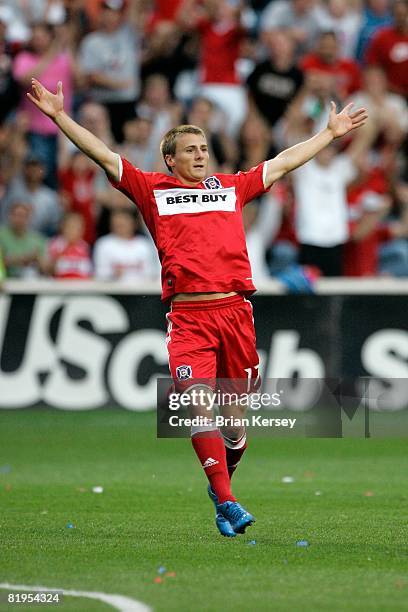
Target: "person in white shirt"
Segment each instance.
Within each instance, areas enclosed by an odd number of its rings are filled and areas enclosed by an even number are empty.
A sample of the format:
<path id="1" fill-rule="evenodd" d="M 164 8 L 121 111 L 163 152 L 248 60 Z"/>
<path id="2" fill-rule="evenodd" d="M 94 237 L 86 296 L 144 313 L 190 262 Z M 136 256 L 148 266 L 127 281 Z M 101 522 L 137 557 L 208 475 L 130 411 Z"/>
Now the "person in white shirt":
<path id="1" fill-rule="evenodd" d="M 94 255 L 95 277 L 101 280 L 118 280 L 126 282 L 137 282 L 158 279 L 158 272 L 157 257 L 152 247 L 150 240 L 145 236 L 135 233 L 138 223 L 133 213 L 126 209 L 120 209 L 112 212 L 111 217 L 111 233 L 98 239 L 95 244 Z"/>
<path id="2" fill-rule="evenodd" d="M 319 153 L 311 160 L 293 173 L 293 182 L 295 197 L 295 223 L 297 239 L 300 245 L 299 264 L 316 266 L 326 276 L 342 276 L 342 257 L 343 245 L 348 241 L 349 235 L 348 220 L 347 187 L 358 175 L 358 161 L 368 148 L 378 132 L 375 123 L 371 120 L 351 143 L 345 153 L 339 154 L 335 145 L 331 144 Z"/>
<path id="3" fill-rule="evenodd" d="M 316 22 L 320 31 L 325 32 L 334 31 L 336 35 L 339 45 L 340 55 L 343 57 L 354 58 L 359 33 L 361 28 L 362 14 L 360 10 L 347 0 L 327 0 L 326 2 L 318 3 L 316 7 Z"/>

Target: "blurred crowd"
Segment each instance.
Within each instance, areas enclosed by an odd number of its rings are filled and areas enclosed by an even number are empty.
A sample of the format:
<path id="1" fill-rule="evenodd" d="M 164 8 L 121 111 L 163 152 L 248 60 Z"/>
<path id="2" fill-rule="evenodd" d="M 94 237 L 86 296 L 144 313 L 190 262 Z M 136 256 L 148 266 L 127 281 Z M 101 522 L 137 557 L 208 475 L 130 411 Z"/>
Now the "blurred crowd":
<path id="1" fill-rule="evenodd" d="M 0 276 L 19 277 L 91 278 L 137 282 L 159 279 L 160 269 L 154 247 L 135 206 L 111 186 L 102 171 L 71 144 L 26 97 L 33 76 L 55 93 L 58 80 L 63 82 L 66 111 L 117 152 L 145 171 L 167 171 L 159 154 L 159 142 L 166 131 L 179 123 L 193 123 L 205 131 L 211 151 L 210 173 L 245 171 L 325 127 L 332 99 L 339 108 L 351 101 L 369 110 L 369 122 L 349 138 L 333 143 L 308 163 L 274 185 L 269 193 L 244 208 L 244 221 L 254 280 L 278 277 L 295 290 L 309 287 L 318 276 L 408 276 L 408 179 L 407 156 L 408 110 L 408 0 L 0 0 Z"/>

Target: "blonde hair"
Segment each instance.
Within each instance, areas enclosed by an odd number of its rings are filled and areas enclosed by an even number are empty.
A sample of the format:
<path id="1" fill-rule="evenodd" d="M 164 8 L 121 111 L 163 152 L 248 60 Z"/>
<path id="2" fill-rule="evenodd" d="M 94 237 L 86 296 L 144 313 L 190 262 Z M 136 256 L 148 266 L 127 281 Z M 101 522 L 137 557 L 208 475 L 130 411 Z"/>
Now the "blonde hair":
<path id="1" fill-rule="evenodd" d="M 203 130 L 197 126 L 191 125 L 185 124 L 187 125 L 180 125 L 168 131 L 165 135 L 160 144 L 160 150 L 167 168 L 172 173 L 172 168 L 168 166 L 166 160 L 166 156 L 169 155 L 173 156 L 176 151 L 176 145 L 178 137 L 185 134 L 193 134 L 202 136 L 205 140 L 205 134 Z"/>

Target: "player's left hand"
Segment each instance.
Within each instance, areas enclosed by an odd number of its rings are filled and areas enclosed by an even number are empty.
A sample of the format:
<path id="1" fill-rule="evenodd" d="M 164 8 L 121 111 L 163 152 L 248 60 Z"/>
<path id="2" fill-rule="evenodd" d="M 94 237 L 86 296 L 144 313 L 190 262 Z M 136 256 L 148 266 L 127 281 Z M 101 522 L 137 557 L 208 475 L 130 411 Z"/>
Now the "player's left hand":
<path id="1" fill-rule="evenodd" d="M 331 109 L 328 122 L 328 129 L 332 132 L 334 139 L 343 136 L 349 132 L 364 125 L 368 117 L 367 109 L 361 108 L 355 111 L 350 112 L 353 106 L 353 102 L 344 107 L 340 113 L 335 112 L 337 111 L 335 102 L 331 101 Z"/>

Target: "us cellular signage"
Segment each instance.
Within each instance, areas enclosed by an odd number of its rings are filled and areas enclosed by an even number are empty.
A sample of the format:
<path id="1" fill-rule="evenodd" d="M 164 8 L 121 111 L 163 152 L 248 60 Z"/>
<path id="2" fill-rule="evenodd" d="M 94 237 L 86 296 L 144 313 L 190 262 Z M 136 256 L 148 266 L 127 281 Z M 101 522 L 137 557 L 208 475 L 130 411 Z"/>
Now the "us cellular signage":
<path id="1" fill-rule="evenodd" d="M 165 344 L 165 308 L 157 296 L 84 294 L 0 295 L 0 408 L 21 408 L 41 404 L 46 404 L 60 409 L 81 410 L 117 405 L 130 410 L 141 411 L 156 406 L 156 378 L 168 376 L 167 355 Z M 260 295 L 253 298 L 262 376 L 266 378 L 314 378 L 368 376 L 398 379 L 388 384 L 390 408 L 399 409 L 393 400 L 393 387 L 408 379 L 408 332 L 406 328 L 406 298 L 402 296 L 274 296 Z"/>

